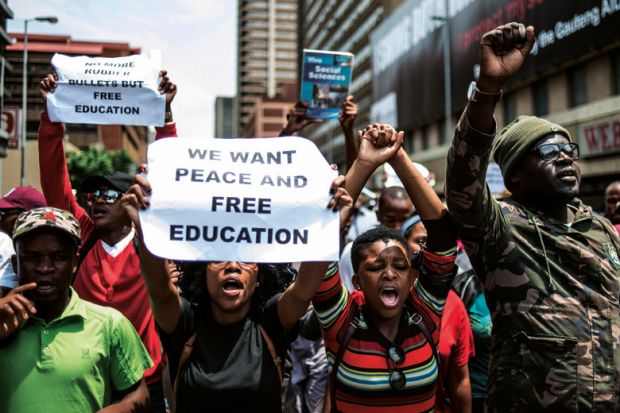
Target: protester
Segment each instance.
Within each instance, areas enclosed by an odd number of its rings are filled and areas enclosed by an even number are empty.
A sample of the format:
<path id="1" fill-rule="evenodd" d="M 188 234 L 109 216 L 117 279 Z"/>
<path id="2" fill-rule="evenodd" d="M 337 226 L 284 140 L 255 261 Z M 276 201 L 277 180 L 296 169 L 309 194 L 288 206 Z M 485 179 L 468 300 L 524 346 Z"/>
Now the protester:
<path id="1" fill-rule="evenodd" d="M 123 204 L 137 229 L 140 240 L 140 262 L 150 297 L 154 315 L 162 338 L 162 342 L 170 360 L 171 371 L 175 371 L 176 407 L 179 412 L 224 411 L 237 412 L 259 410 L 273 412 L 281 411 L 280 388 L 282 381 L 282 363 L 288 346 L 295 337 L 297 322 L 304 313 L 321 282 L 327 263 L 303 262 L 294 283 L 287 287 L 291 274 L 288 266 L 252 262 L 220 261 L 199 262 L 183 269 L 182 296 L 174 285 L 165 269 L 163 260 L 151 254 L 143 243 L 138 210 L 148 207 L 151 187 L 144 177 L 136 176 L 137 183 L 123 199 Z M 353 202 L 341 185 L 343 179 L 337 179 L 332 186 L 334 196 L 330 202 L 329 207 L 349 209 Z"/>
<path id="2" fill-rule="evenodd" d="M 435 404 L 435 387 L 438 374 L 437 346 L 439 338 L 439 324 L 445 300 L 454 272 L 454 256 L 456 249 L 456 238 L 446 211 L 433 190 L 420 175 L 401 146 L 404 134 L 384 125 L 376 125 L 363 130 L 358 158 L 346 175 L 346 188 L 354 199 L 358 195 L 367 179 L 377 167 L 387 161 L 393 166 L 404 184 L 429 233 L 427 247 L 422 250 L 423 259 L 420 267 L 415 269 L 411 267 L 407 242 L 399 232 L 385 227 L 378 227 L 363 234 L 355 240 L 352 249 L 352 262 L 356 274 L 353 279 L 359 304 L 343 285 L 336 265 L 330 266 L 313 302 L 323 329 L 323 334 L 331 363 L 329 408 L 343 412 L 396 412 L 431 411 Z M 421 271 L 418 279 L 413 283 L 414 271 Z"/>
<path id="3" fill-rule="evenodd" d="M 18 285 L 18 282 L 16 274 L 11 263 L 11 258 L 15 253 L 11 237 L 15 221 L 20 213 L 39 207 L 46 206 L 45 200 L 42 194 L 32 187 L 14 187 L 2 198 L 0 198 L 0 298 Z"/>
<path id="4" fill-rule="evenodd" d="M 493 341 L 489 374 L 487 406 L 489 412 L 525 411 L 618 411 L 620 407 L 620 322 L 619 290 L 620 268 L 618 235 L 608 221 L 599 217 L 577 198 L 580 182 L 579 149 L 565 128 L 540 118 L 521 116 L 503 129 L 496 139 L 493 114 L 505 83 L 519 70 L 534 44 L 534 28 L 511 22 L 484 34 L 481 40 L 479 79 L 471 90 L 469 103 L 459 121 L 448 157 L 446 195 L 449 209 L 476 273 L 484 284 L 488 305 L 493 317 Z M 492 145 L 494 159 L 500 165 L 505 185 L 513 196 L 500 202 L 493 199 L 484 181 Z"/>
<path id="5" fill-rule="evenodd" d="M 471 391 L 468 364 L 470 359 L 474 354 L 474 340 L 466 308 L 457 294 L 451 289 L 447 296 L 441 322 L 442 327 L 440 331 L 439 346 L 440 369 L 437 390 L 435 412 L 471 412 Z M 408 243 L 410 255 L 412 262 L 419 258 L 420 251 L 425 247 L 428 235 L 420 216 L 416 214 L 404 223 L 401 230 Z"/>
<path id="6" fill-rule="evenodd" d="M 63 145 L 64 129 L 62 124 L 50 122 L 45 109 L 41 116 L 39 131 L 39 161 L 42 189 L 48 204 L 71 212 L 79 220 L 83 233 L 80 249 L 80 262 L 75 278 L 74 287 L 79 295 L 87 301 L 117 309 L 129 319 L 139 334 L 153 361 L 154 365 L 145 374 L 151 400 L 151 412 L 163 412 L 165 408 L 162 381 L 164 362 L 146 287 L 140 274 L 139 258 L 136 250 L 135 231 L 119 200 L 131 185 L 132 177 L 119 171 L 105 176 L 91 176 L 82 183 L 82 190 L 93 195 L 89 214 L 76 202 L 69 178 Z M 157 138 L 176 135 L 176 125 L 172 122 L 171 103 L 176 93 L 176 86 L 169 79 L 166 71 L 162 71 L 159 91 L 166 94 L 166 126 L 157 129 Z M 39 83 L 39 91 L 46 109 L 47 93 L 53 93 L 57 84 L 56 76 L 49 74 Z"/>
<path id="7" fill-rule="evenodd" d="M 608 185 L 605 191 L 605 217 L 611 221 L 615 225 L 620 225 L 620 181 L 615 181 Z"/>
<path id="8" fill-rule="evenodd" d="M 328 365 L 324 347 L 324 343 L 319 330 L 317 336 L 306 338 L 301 335 L 291 344 L 289 353 L 291 360 L 291 385 L 295 400 L 294 413 L 300 413 L 322 411 L 326 383 L 328 374 Z M 354 102 L 353 96 L 347 96 L 338 117 L 345 138 L 347 166 L 347 171 L 357 155 L 357 145 L 355 141 L 353 128 L 357 114 L 357 106 Z M 306 126 L 323 122 L 322 120 L 311 119 L 307 117 L 308 104 L 300 99 L 289 111 L 287 118 L 287 124 L 279 136 L 293 135 L 301 132 Z M 345 237 L 353 220 L 358 224 L 366 211 L 362 211 L 358 214 L 351 214 L 345 225 L 341 229 L 341 238 L 340 247 L 341 251 L 345 244 Z M 312 310 L 305 319 L 311 324 L 319 324 Z"/>
<path id="9" fill-rule="evenodd" d="M 374 226 L 381 225 L 385 227 L 400 231 L 404 223 L 414 213 L 414 206 L 405 189 L 399 186 L 394 186 L 383 189 L 379 198 L 376 214 L 377 222 Z M 344 246 L 339 263 L 339 271 L 341 280 L 350 293 L 355 289 L 352 283 L 352 278 L 354 274 L 351 258 L 351 251 L 353 243 L 351 242 Z"/>
<path id="10" fill-rule="evenodd" d="M 114 309 L 99 306 L 81 299 L 71 285 L 78 258 L 78 247 L 81 243 L 79 222 L 69 212 L 49 207 L 43 207 L 24 212 L 17 219 L 13 232 L 16 254 L 12 259 L 21 284 L 0 301 L 0 408 L 2 412 L 36 413 L 47 412 L 148 412 L 149 395 L 143 377 L 144 372 L 152 363 L 136 332 L 127 319 Z M 113 391 L 118 402 L 111 405 Z"/>

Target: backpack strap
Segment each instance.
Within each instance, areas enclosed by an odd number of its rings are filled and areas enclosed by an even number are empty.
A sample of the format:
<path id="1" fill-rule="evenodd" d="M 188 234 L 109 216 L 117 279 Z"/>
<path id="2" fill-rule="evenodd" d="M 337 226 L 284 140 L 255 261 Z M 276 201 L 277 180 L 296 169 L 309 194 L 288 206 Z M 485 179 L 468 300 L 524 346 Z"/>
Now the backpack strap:
<path id="1" fill-rule="evenodd" d="M 280 356 L 277 353 L 273 342 L 265 330 L 259 323 L 258 327 L 263 339 L 267 345 L 269 351 L 277 370 L 280 386 L 282 386 L 283 379 L 283 375 Z"/>
<path id="2" fill-rule="evenodd" d="M 172 391 L 173 393 L 173 398 L 175 402 L 177 393 L 179 378 L 181 371 L 183 367 L 187 362 L 193 350 L 193 345 L 195 341 L 197 334 L 195 331 L 186 342 L 183 347 L 179 360 L 177 371 L 173 385 Z"/>
<path id="3" fill-rule="evenodd" d="M 423 334 L 428 343 L 431 348 L 436 361 L 437 365 L 439 365 L 439 359 L 436 346 L 433 339 L 431 334 L 424 322 L 423 318 L 420 314 L 416 312 L 413 316 L 412 320 Z"/>
<path id="4" fill-rule="evenodd" d="M 337 372 L 340 363 L 342 359 L 347 346 L 349 342 L 359 325 L 359 320 L 358 316 L 359 312 L 359 307 L 355 299 L 353 299 L 345 322 L 342 326 L 348 326 L 340 342 L 340 346 L 332 367 L 332 370 L 329 376 L 328 385 L 328 390 L 331 406 L 331 411 L 336 411 L 336 392 L 335 388 L 336 384 Z"/>

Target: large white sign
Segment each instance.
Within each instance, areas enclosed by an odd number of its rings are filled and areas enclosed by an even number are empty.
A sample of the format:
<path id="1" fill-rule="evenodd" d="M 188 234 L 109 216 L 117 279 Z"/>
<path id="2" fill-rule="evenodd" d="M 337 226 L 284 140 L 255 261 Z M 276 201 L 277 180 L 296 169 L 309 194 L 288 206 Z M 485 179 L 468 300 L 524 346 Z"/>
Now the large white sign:
<path id="1" fill-rule="evenodd" d="M 149 208 L 140 214 L 146 245 L 154 255 L 173 259 L 199 261 L 218 260 L 235 260 L 255 262 L 284 262 L 337 260 L 339 248 L 339 214 L 327 209 L 330 185 L 336 175 L 313 143 L 303 138 L 288 137 L 284 138 L 250 139 L 162 139 L 150 144 L 148 150 L 149 178 L 152 188 Z"/>
<path id="2" fill-rule="evenodd" d="M 594 156 L 607 155 L 620 152 L 620 115 L 612 116 L 585 123 L 579 126 L 579 134 L 580 156 L 585 158 Z"/>
<path id="3" fill-rule="evenodd" d="M 59 54 L 53 56 L 52 63 L 58 76 L 58 86 L 54 93 L 48 94 L 47 107 L 50 119 L 55 122 L 101 124 L 147 125 L 162 126 L 165 122 L 165 96 L 157 91 L 161 61 L 159 53 L 153 53 L 151 58 L 145 55 L 137 55 L 114 58 L 93 58 L 85 56 L 71 57 Z"/>

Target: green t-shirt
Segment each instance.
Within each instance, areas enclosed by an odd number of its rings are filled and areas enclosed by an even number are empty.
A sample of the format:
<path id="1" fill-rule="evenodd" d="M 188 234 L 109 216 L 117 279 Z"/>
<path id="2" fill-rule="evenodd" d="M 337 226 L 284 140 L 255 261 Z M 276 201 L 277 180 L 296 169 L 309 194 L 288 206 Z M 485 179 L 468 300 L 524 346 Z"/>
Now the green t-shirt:
<path id="1" fill-rule="evenodd" d="M 92 304 L 79 298 L 73 289 L 70 302 L 60 317 L 46 324 L 41 318 L 33 317 L 27 321 L 16 335 L 0 343 L 0 413 L 16 412 L 25 413 L 59 412 L 63 413 L 78 412 L 94 412 L 110 404 L 112 389 L 125 390 L 141 380 L 145 370 L 152 366 L 152 362 L 137 333 L 129 321 L 117 310 Z"/>

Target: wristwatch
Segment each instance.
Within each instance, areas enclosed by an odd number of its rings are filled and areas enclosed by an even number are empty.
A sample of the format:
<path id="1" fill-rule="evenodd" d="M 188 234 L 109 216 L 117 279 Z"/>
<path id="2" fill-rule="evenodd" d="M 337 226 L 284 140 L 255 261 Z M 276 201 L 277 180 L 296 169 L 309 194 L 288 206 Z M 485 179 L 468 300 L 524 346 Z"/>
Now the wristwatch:
<path id="1" fill-rule="evenodd" d="M 478 89 L 476 81 L 472 81 L 468 89 L 467 96 L 469 101 L 487 104 L 497 104 L 500 100 L 504 91 L 498 91 L 500 92 L 490 93 L 484 92 Z"/>

